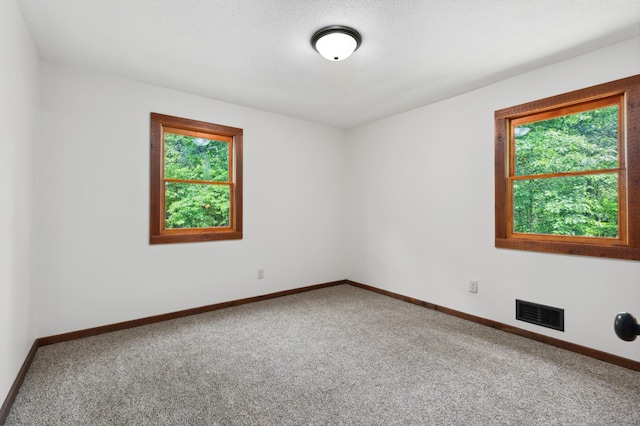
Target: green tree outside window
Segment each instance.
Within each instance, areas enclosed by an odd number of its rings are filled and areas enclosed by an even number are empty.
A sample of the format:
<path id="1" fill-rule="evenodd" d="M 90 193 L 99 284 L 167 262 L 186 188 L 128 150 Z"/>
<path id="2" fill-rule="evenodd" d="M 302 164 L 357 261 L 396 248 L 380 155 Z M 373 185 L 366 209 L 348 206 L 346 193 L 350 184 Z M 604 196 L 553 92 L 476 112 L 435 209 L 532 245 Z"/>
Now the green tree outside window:
<path id="1" fill-rule="evenodd" d="M 513 180 L 513 232 L 521 233 L 618 238 L 618 165 L 618 105 L 607 107 L 520 125 L 514 128 L 514 139 L 515 159 L 514 176 L 528 178 Z"/>

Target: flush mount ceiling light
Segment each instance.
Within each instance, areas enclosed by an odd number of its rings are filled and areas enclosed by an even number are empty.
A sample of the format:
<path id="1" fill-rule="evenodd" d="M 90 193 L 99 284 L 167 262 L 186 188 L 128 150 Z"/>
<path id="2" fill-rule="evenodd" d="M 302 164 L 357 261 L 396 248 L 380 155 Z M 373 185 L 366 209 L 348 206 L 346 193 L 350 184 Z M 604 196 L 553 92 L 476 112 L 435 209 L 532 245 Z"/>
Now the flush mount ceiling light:
<path id="1" fill-rule="evenodd" d="M 211 141 L 207 139 L 199 138 L 194 138 L 193 141 L 194 144 L 200 147 L 207 146 Z"/>
<path id="2" fill-rule="evenodd" d="M 312 47 L 325 58 L 332 61 L 340 61 L 349 57 L 361 44 L 361 36 L 357 31 L 351 28 L 343 26 L 330 26 L 321 29 L 314 34 L 311 40 Z"/>

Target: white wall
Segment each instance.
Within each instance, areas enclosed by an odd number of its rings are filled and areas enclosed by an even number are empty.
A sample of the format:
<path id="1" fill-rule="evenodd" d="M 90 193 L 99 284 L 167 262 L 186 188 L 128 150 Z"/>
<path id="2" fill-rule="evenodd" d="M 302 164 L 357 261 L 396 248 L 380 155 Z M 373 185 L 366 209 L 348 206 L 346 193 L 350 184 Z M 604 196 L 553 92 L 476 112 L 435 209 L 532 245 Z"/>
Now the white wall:
<path id="1" fill-rule="evenodd" d="M 616 313 L 626 310 L 640 316 L 640 262 L 496 249 L 494 245 L 494 111 L 504 108 L 640 73 L 640 37 L 630 40 L 477 90 L 460 96 L 363 126 L 347 133 L 351 226 L 351 248 L 350 279 L 457 310 L 640 361 L 640 344 L 623 342 L 615 336 L 612 325 Z M 565 308 L 565 332 L 554 331 L 515 320 L 515 298 Z M 479 294 L 468 293 L 468 282 L 471 278 L 479 281 Z"/>
<path id="2" fill-rule="evenodd" d="M 39 68 L 38 57 L 18 8 L 14 0 L 0 1 L 0 127 L 2 134 L 0 143 L 0 404 L 8 392 L 36 336 L 34 300 L 32 283 L 37 262 L 34 255 L 35 215 L 35 172 L 39 86 Z"/>
<path id="3" fill-rule="evenodd" d="M 345 174 L 343 133 L 336 129 L 105 75 L 43 63 L 41 124 L 43 137 L 40 149 L 40 256 L 38 336 L 44 336 L 342 279 L 346 278 L 346 263 L 342 241 L 344 232 Z M 149 245 L 149 112 L 154 112 L 244 128 L 244 240 L 160 245 Z M 265 279 L 257 280 L 258 268 L 265 270 Z"/>

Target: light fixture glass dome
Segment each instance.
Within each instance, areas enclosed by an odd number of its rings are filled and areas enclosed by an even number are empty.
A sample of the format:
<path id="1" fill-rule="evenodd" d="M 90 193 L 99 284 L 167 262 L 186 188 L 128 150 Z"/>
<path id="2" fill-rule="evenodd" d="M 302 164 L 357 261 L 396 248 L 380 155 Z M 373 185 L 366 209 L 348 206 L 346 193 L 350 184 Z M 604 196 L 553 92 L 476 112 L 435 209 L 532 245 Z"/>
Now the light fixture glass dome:
<path id="1" fill-rule="evenodd" d="M 330 26 L 322 29 L 315 33 L 311 41 L 313 47 L 317 51 L 325 58 L 332 61 L 340 61 L 349 57 L 359 46 L 361 42 L 361 36 L 357 31 L 351 28 L 342 26 Z"/>
<path id="2" fill-rule="evenodd" d="M 207 146 L 211 141 L 207 139 L 201 138 L 194 138 L 193 141 L 194 144 L 200 147 Z"/>

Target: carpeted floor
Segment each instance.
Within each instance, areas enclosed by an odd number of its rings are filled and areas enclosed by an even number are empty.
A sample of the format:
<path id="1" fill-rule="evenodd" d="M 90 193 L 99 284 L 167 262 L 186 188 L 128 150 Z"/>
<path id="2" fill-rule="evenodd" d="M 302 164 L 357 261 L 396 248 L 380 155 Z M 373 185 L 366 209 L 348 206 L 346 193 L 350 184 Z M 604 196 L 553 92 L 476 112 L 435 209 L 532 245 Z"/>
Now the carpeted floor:
<path id="1" fill-rule="evenodd" d="M 210 425 L 219 424 L 302 425 L 348 424 L 473 425 L 507 424 L 518 425 L 640 425 L 640 373 L 626 369 L 354 287 L 343 285 L 40 348 L 10 413 L 6 425 Z"/>

